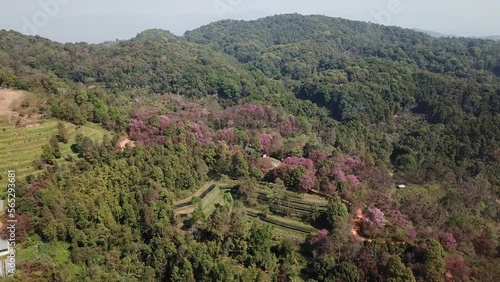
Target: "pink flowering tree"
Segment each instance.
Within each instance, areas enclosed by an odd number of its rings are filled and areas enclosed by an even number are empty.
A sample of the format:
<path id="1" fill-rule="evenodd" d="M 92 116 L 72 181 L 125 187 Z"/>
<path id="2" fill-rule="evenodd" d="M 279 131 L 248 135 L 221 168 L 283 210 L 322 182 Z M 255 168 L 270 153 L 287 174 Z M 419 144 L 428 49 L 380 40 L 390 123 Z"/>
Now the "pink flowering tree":
<path id="1" fill-rule="evenodd" d="M 384 215 L 387 221 L 392 223 L 390 226 L 391 230 L 389 231 L 393 234 L 399 234 L 401 240 L 409 241 L 410 242 L 414 242 L 417 238 L 417 232 L 411 224 L 407 216 L 403 214 L 398 210 L 388 210 Z"/>
<path id="2" fill-rule="evenodd" d="M 160 128 L 162 131 L 163 132 L 170 126 L 171 122 L 171 118 L 165 115 L 160 115 L 159 119 L 160 121 Z"/>
<path id="3" fill-rule="evenodd" d="M 368 237 L 373 238 L 377 237 L 384 232 L 385 220 L 385 215 L 380 209 L 376 208 L 369 209 L 365 218 L 361 221 L 360 230 L 362 234 Z"/>
<path id="4" fill-rule="evenodd" d="M 450 252 L 455 250 L 457 246 L 457 242 L 455 238 L 452 233 L 444 232 L 439 237 L 441 245 L 443 246 L 446 251 Z"/>
<path id="5" fill-rule="evenodd" d="M 280 133 L 284 136 L 292 136 L 298 134 L 300 131 L 300 127 L 299 123 L 295 117 L 293 116 L 289 116 L 286 120 L 279 124 L 279 129 Z"/>
<path id="6" fill-rule="evenodd" d="M 350 187 L 357 188 L 359 188 L 360 184 L 361 184 L 357 177 L 351 174 L 346 176 L 346 180 Z"/>
<path id="7" fill-rule="evenodd" d="M 405 236 L 406 236 L 407 240 L 409 240 L 411 242 L 415 242 L 417 238 L 417 231 L 413 227 L 408 225 L 403 228 Z"/>
<path id="8" fill-rule="evenodd" d="M 292 157 L 287 157 L 282 162 L 282 167 L 289 167 L 293 169 L 286 170 L 294 174 L 298 171 L 292 168 L 302 168 L 303 172 L 299 177 L 299 181 L 298 186 L 305 191 L 313 189 L 317 186 L 317 182 L 316 171 L 313 163 L 311 159 L 306 158 Z M 290 178 L 291 176 L 287 174 L 286 178 Z M 283 178 L 280 179 L 284 180 Z"/>
<path id="9" fill-rule="evenodd" d="M 353 173 L 359 172 L 363 170 L 366 166 L 366 162 L 365 164 L 359 157 L 349 157 L 347 158 L 339 158 L 344 165 L 346 167 Z"/>
<path id="10" fill-rule="evenodd" d="M 349 187 L 358 189 L 361 184 L 359 177 L 365 169 L 367 167 L 366 164 L 357 157 L 345 157 L 341 156 L 336 159 L 335 164 L 331 172 L 330 176 L 335 178 L 341 183 L 346 183 Z"/>
<path id="11" fill-rule="evenodd" d="M 450 273 L 454 277 L 462 279 L 459 281 L 469 281 L 470 276 L 472 272 L 471 268 L 468 266 L 465 260 L 461 255 L 457 254 L 453 254 L 453 255 L 446 258 L 445 261 L 445 266 L 446 272 Z"/>
<path id="12" fill-rule="evenodd" d="M 128 129 L 128 133 L 130 138 L 134 140 L 138 140 L 143 139 L 143 131 L 145 131 L 146 127 L 146 125 L 143 119 L 136 117 L 130 121 Z"/>
<path id="13" fill-rule="evenodd" d="M 238 137 L 234 128 L 232 127 L 229 128 L 227 127 L 223 129 L 218 131 L 217 134 L 217 139 L 223 141 L 228 144 L 233 144 L 237 143 L 238 139 Z"/>
<path id="14" fill-rule="evenodd" d="M 335 168 L 344 171 L 344 172 L 347 176 L 348 174 L 359 175 L 367 166 L 360 158 L 356 157 L 347 157 L 341 156 L 336 159 L 335 164 Z"/>
<path id="15" fill-rule="evenodd" d="M 282 162 L 285 164 L 293 166 L 302 166 L 309 170 L 314 170 L 314 166 L 313 161 L 307 158 L 291 157 L 287 157 L 289 158 L 285 158 Z"/>
<path id="16" fill-rule="evenodd" d="M 299 189 L 300 187 L 302 175 L 304 174 L 304 168 L 300 167 L 283 164 L 273 170 L 275 177 L 280 179 L 284 182 L 286 187 L 294 189 Z"/>
<path id="17" fill-rule="evenodd" d="M 260 134 L 259 139 L 261 145 L 265 154 L 269 154 L 273 139 L 273 137 L 271 134 L 263 133 L 264 134 Z"/>
<path id="18" fill-rule="evenodd" d="M 336 176 L 338 181 L 341 182 L 347 182 L 347 177 L 344 171 L 340 168 L 337 167 L 332 170 L 332 175 Z"/>
<path id="19" fill-rule="evenodd" d="M 198 141 L 202 144 L 206 145 L 211 143 L 212 142 L 212 138 L 210 130 L 202 125 L 200 122 L 196 122 L 191 124 L 192 130 L 193 128 L 194 135 Z"/>
<path id="20" fill-rule="evenodd" d="M 398 210 L 391 210 L 391 211 L 387 213 L 387 215 L 389 219 L 392 223 L 398 227 L 403 227 L 409 225 L 409 222 L 407 216 L 403 214 Z"/>
<path id="21" fill-rule="evenodd" d="M 312 160 L 316 167 L 319 167 L 328 163 L 330 159 L 330 153 L 323 151 L 318 150 L 314 150 L 310 152 L 309 153 L 309 158 Z"/>
<path id="22" fill-rule="evenodd" d="M 251 103 L 240 105 L 226 109 L 218 115 L 221 120 L 231 120 L 235 126 L 236 125 L 249 129 L 275 128 L 282 136 L 290 136 L 298 134 L 301 130 L 300 122 L 293 116 L 277 110 L 269 106 Z M 232 128 L 232 124 L 227 126 Z"/>
<path id="23" fill-rule="evenodd" d="M 137 111 L 129 123 L 128 130 L 128 134 L 131 139 L 139 142 L 145 145 L 164 142 L 165 138 L 162 136 L 162 118 L 155 113 L 150 111 Z M 163 118 L 163 122 L 165 122 L 165 118 Z"/>
<path id="24" fill-rule="evenodd" d="M 268 127 L 275 123 L 276 115 L 275 110 L 267 106 L 250 103 L 226 109 L 222 114 L 225 119 L 230 120 L 235 124 L 241 126 L 245 128 L 260 128 L 268 126 Z"/>
<path id="25" fill-rule="evenodd" d="M 337 189 L 337 184 L 334 182 L 328 182 L 328 183 L 323 190 L 323 194 L 324 193 L 327 195 L 333 195 Z"/>
<path id="26" fill-rule="evenodd" d="M 383 212 L 379 209 L 375 207 L 376 208 L 373 208 L 369 209 L 367 217 L 368 220 L 377 225 L 381 227 L 383 227 L 385 224 L 385 216 Z"/>
<path id="27" fill-rule="evenodd" d="M 328 253 L 330 253 L 333 249 L 333 241 L 330 235 L 329 234 L 328 230 L 324 229 L 323 229 L 318 232 L 318 233 L 313 239 L 313 249 L 316 254 L 321 255 Z"/>
<path id="28" fill-rule="evenodd" d="M 302 175 L 300 181 L 300 187 L 304 190 L 306 191 L 311 190 L 315 188 L 317 183 L 317 179 L 315 175 L 313 170 L 306 170 Z"/>

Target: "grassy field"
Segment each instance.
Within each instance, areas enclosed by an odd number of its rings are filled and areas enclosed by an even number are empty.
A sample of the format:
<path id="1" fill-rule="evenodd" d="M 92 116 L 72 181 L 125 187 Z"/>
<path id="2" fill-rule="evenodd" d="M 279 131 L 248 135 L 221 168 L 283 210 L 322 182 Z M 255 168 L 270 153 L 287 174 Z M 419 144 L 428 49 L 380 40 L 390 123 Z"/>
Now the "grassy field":
<path id="1" fill-rule="evenodd" d="M 218 187 L 215 189 L 203 199 L 202 205 L 202 209 L 205 215 L 209 215 L 213 213 L 216 207 L 216 204 L 224 205 L 224 197 L 223 199 L 224 192 Z"/>
<path id="2" fill-rule="evenodd" d="M 205 196 L 200 202 L 202 207 L 203 213 L 207 216 L 211 214 L 215 210 L 216 204 L 224 205 L 224 191 L 220 189 L 219 183 L 218 186 Z M 195 210 L 199 203 L 195 203 L 181 208 L 175 209 L 175 214 L 191 214 Z M 196 194 L 191 197 L 175 202 L 177 204 L 190 202 L 194 196 L 198 196 L 204 192 L 214 182 L 210 182 L 202 186 L 202 188 L 197 191 Z"/>
<path id="3" fill-rule="evenodd" d="M 76 275 L 81 271 L 80 267 L 79 267 L 71 262 L 70 252 L 69 248 L 70 244 L 63 242 L 43 243 L 39 237 L 35 235 L 28 238 L 28 240 L 22 248 L 17 248 L 16 253 L 17 251 L 16 260 L 20 263 L 37 260 L 50 260 L 60 267 L 64 267 L 67 275 L 74 277 Z"/>
<path id="4" fill-rule="evenodd" d="M 302 193 L 298 193 L 290 191 L 279 189 L 274 188 L 275 184 L 271 183 L 266 183 L 262 182 L 257 185 L 258 189 L 259 187 L 259 192 L 263 192 L 269 196 L 276 196 L 282 198 L 286 196 L 290 199 L 292 199 L 300 201 L 307 202 L 307 205 L 314 205 L 325 206 L 328 204 L 328 200 L 320 196 L 312 194 Z"/>
<path id="5" fill-rule="evenodd" d="M 57 127 L 58 121 L 54 120 L 45 122 L 38 126 L 29 128 L 18 128 L 14 125 L 10 123 L 5 118 L 0 120 L 0 171 L 2 178 L 0 181 L 1 196 L 7 187 L 6 170 L 15 170 L 17 178 L 21 179 L 30 174 L 35 174 L 39 172 L 34 168 L 33 163 L 42 154 L 42 146 L 48 143 L 51 137 L 57 133 Z M 71 146 L 75 141 L 75 136 L 79 133 L 100 141 L 107 131 L 94 124 L 88 124 L 78 128 L 74 125 L 69 123 L 64 123 L 70 138 L 68 144 L 64 144 L 60 143 L 60 147 L 63 158 L 68 155 L 74 154 L 71 150 Z"/>
<path id="6" fill-rule="evenodd" d="M 187 205 L 175 209 L 175 214 L 180 215 L 189 215 L 194 212 L 197 206 L 201 204 L 203 212 L 206 216 L 210 215 L 215 209 L 216 204 L 224 204 L 224 190 L 219 187 L 229 184 L 225 183 L 207 182 L 201 187 L 190 196 L 175 202 L 176 205 Z M 286 235 L 288 231 L 290 236 L 285 236 L 295 240 L 303 240 L 304 236 L 304 231 L 293 230 L 279 224 L 282 224 L 305 230 L 305 233 L 310 232 L 314 233 L 316 229 L 309 225 L 294 218 L 284 217 L 277 215 L 270 214 L 266 212 L 268 205 L 264 205 L 260 208 L 247 208 L 247 211 L 254 214 L 267 213 L 267 219 L 278 223 L 278 224 L 255 218 L 249 218 L 249 220 L 254 220 L 261 221 L 265 224 L 272 225 L 277 229 L 280 236 Z M 281 191 L 277 193 L 281 197 L 285 194 L 296 202 L 292 205 L 309 207 L 322 204 L 326 205 L 327 201 L 318 197 L 310 197 L 306 200 L 303 195 L 286 191 Z M 212 184 L 216 184 L 217 188 L 214 189 L 209 193 L 198 203 L 192 203 L 193 197 L 198 197 L 206 191 Z M 263 187 L 262 192 L 270 194 L 274 194 L 272 190 L 268 187 Z"/>
<path id="7" fill-rule="evenodd" d="M 302 196 L 302 200 L 306 201 L 312 204 L 321 205 L 325 206 L 326 205 L 328 204 L 328 200 L 320 196 L 311 194 L 303 194 Z"/>
<path id="8" fill-rule="evenodd" d="M 301 244 L 305 242 L 306 238 L 306 236 L 302 233 L 278 226 L 272 225 L 273 224 L 263 222 L 263 224 L 267 224 L 268 225 L 273 226 L 273 239 L 278 242 L 283 242 L 281 241 L 287 240 L 293 243 L 297 244 Z M 257 219 L 251 219 L 254 220 L 259 220 Z"/>
<path id="9" fill-rule="evenodd" d="M 260 220 L 260 218 L 256 218 L 247 216 L 247 221 L 250 223 L 255 222 L 261 225 L 267 226 L 271 227 L 273 239 L 278 242 L 280 242 L 286 240 L 297 243 L 298 244 L 304 243 L 307 237 L 307 235 L 301 232 L 300 232 L 286 228 L 267 222 Z"/>
<path id="10" fill-rule="evenodd" d="M 294 219 L 270 214 L 266 214 L 267 219 L 269 219 L 277 221 L 286 224 L 301 228 L 307 229 L 313 232 L 317 230 L 313 227 L 303 222 Z M 262 213 L 262 211 L 254 208 L 247 208 L 247 211 L 257 214 L 258 213 Z"/>
<path id="11" fill-rule="evenodd" d="M 213 184 L 217 184 L 214 182 L 208 182 L 204 184 L 193 194 L 190 194 L 190 195 L 182 199 L 175 201 L 175 205 L 184 203 L 188 203 L 191 202 L 194 197 L 198 197 Z"/>

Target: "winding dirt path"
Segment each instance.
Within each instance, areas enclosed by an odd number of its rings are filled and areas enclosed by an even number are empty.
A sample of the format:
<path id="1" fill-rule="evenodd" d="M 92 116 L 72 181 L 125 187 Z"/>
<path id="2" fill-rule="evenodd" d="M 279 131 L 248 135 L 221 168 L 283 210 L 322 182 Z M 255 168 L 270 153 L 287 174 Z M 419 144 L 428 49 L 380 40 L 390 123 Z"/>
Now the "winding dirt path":
<path id="1" fill-rule="evenodd" d="M 364 216 L 361 208 L 360 208 L 356 210 L 356 213 L 354 222 L 351 228 L 351 233 L 357 240 L 370 242 L 373 240 L 362 237 L 359 233 L 360 225 L 363 220 L 364 220 Z"/>
<path id="2" fill-rule="evenodd" d="M 355 213 L 355 218 L 353 223 L 351 227 L 351 233 L 356 240 L 363 241 L 371 242 L 374 240 L 363 237 L 359 234 L 360 225 L 364 219 L 364 216 L 361 208 L 358 208 Z M 314 194 L 330 199 L 330 196 L 326 195 L 325 194 L 315 190 L 309 190 L 310 193 Z M 345 199 L 341 199 L 343 203 L 347 205 L 347 206 L 351 206 L 353 204 Z"/>

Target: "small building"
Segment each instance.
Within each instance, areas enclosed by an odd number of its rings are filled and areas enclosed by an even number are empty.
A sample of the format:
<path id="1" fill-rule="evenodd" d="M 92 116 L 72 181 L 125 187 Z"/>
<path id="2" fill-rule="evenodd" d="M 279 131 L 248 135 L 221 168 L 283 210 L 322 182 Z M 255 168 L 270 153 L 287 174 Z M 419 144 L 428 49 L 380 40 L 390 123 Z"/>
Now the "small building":
<path id="1" fill-rule="evenodd" d="M 406 188 L 406 185 L 400 184 L 395 186 L 399 189 L 403 189 Z"/>
<path id="2" fill-rule="evenodd" d="M 0 239 L 0 255 L 3 255 L 3 253 L 8 251 L 9 247 L 9 241 L 2 239 Z"/>

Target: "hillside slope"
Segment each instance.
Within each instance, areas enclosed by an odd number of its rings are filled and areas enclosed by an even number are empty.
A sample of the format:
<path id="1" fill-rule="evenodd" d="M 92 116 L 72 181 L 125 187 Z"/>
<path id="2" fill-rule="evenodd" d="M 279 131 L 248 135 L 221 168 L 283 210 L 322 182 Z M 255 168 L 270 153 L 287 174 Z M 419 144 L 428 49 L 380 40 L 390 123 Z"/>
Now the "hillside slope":
<path id="1" fill-rule="evenodd" d="M 37 103 L 22 101 L 20 107 L 33 108 L 33 113 L 46 119 L 56 118 L 72 124 L 48 122 L 31 129 L 9 122 L 1 123 L 0 152 L 6 157 L 0 168 L 18 167 L 20 179 L 16 179 L 16 245 L 22 254 L 14 281 L 414 281 L 443 281 L 455 278 L 465 281 L 498 281 L 499 274 L 500 116 L 499 44 L 493 41 L 469 39 L 437 39 L 415 31 L 320 16 L 282 15 L 251 21 L 219 21 L 177 37 L 164 30 L 148 30 L 129 40 L 99 44 L 62 44 L 13 32 L 0 31 L 0 87 L 30 90 Z M 214 188 L 194 190 L 209 182 L 233 183 L 230 194 Z M 30 162 L 39 156 L 40 172 L 31 168 Z M 119 138 L 122 148 L 117 148 L 106 133 Z M 18 155 L 16 149 L 31 153 Z M 35 172 L 37 177 L 21 178 Z M 176 216 L 183 207 L 183 217 Z"/>
<path id="2" fill-rule="evenodd" d="M 345 124 L 350 131 L 361 128 L 390 135 L 392 137 L 375 137 L 378 144 L 369 150 L 377 153 L 377 158 L 389 157 L 400 172 L 419 171 L 443 171 L 435 166 L 461 170 L 461 177 L 475 170 L 474 162 L 489 163 L 491 168 L 480 170 L 500 183 L 495 175 L 498 170 L 497 153 L 500 147 L 500 43 L 490 40 L 463 38 L 434 38 L 421 32 L 395 27 L 391 27 L 322 16 L 305 16 L 293 14 L 268 17 L 254 21 L 220 21 L 185 33 L 186 40 L 205 45 L 233 56 L 249 68 L 260 70 L 271 78 L 283 81 L 298 98 L 310 101 L 329 110 L 331 117 Z M 388 150 L 382 143 L 392 143 L 393 148 Z"/>
<path id="3" fill-rule="evenodd" d="M 222 97 L 237 99 L 242 96 L 257 92 L 256 86 L 270 83 L 261 76 L 256 75 L 244 69 L 231 57 L 213 51 L 207 48 L 178 39 L 163 32 L 158 32 L 153 30 L 142 33 L 132 40 L 96 45 L 83 43 L 75 44 L 61 44 L 38 37 L 31 37 L 10 31 L 0 31 L 0 85 L 15 87 L 21 89 L 32 90 L 37 87 L 50 92 L 58 91 L 53 84 L 54 78 L 70 80 L 75 83 L 100 84 L 110 89 L 144 89 L 156 93 L 178 93 L 192 97 L 218 94 Z"/>
<path id="4" fill-rule="evenodd" d="M 460 78 L 475 80 L 499 81 L 500 73 L 500 43 L 491 40 L 464 38 L 434 38 L 429 35 L 409 29 L 385 26 L 317 15 L 305 16 L 293 14 L 268 17 L 254 21 L 237 21 L 231 20 L 216 22 L 185 33 L 185 37 L 190 41 L 211 46 L 217 50 L 223 51 L 237 58 L 242 62 L 249 62 L 265 58 L 275 61 L 295 59 L 295 61 L 308 63 L 309 67 L 321 69 L 329 66 L 327 61 L 340 57 L 344 54 L 384 59 L 403 63 L 432 72 L 448 74 Z M 285 49 L 288 57 L 272 56 L 275 52 Z"/>

